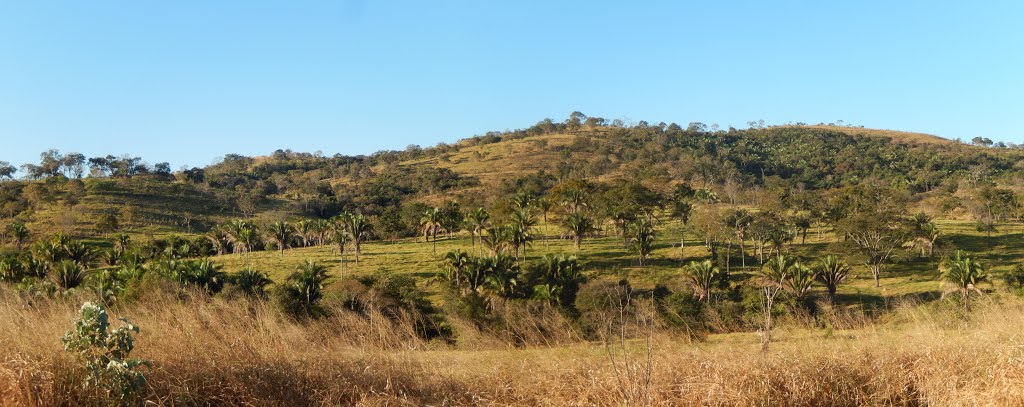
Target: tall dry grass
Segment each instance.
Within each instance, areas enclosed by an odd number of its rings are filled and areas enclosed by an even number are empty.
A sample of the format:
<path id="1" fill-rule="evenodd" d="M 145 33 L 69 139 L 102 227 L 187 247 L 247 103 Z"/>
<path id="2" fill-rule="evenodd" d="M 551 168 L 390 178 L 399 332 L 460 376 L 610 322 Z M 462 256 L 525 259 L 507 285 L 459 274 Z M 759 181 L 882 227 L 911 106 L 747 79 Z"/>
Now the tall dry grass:
<path id="1" fill-rule="evenodd" d="M 141 326 L 136 355 L 154 361 L 143 399 L 153 405 L 745 405 L 1024 405 L 1024 302 L 1014 298 L 990 297 L 981 301 L 969 320 L 944 307 L 909 305 L 898 308 L 883 324 L 864 324 L 853 330 L 807 329 L 796 320 L 772 335 L 777 340 L 763 353 L 756 334 L 713 335 L 700 342 L 682 341 L 660 331 L 634 331 L 623 341 L 611 329 L 606 343 L 571 342 L 560 336 L 559 345 L 514 347 L 500 334 L 475 332 L 471 327 L 456 324 L 461 345 L 429 343 L 418 338 L 408 324 L 377 316 L 364 317 L 337 309 L 333 317 L 311 322 L 295 322 L 261 302 L 153 297 L 112 312 Z M 80 304 L 79 300 L 37 302 L 29 307 L 20 299 L 4 293 L 0 298 L 0 390 L 3 405 L 99 405 L 105 402 L 79 385 L 84 374 L 74 359 L 61 350 L 60 338 L 70 326 Z M 514 323 L 528 325 L 524 316 Z"/>

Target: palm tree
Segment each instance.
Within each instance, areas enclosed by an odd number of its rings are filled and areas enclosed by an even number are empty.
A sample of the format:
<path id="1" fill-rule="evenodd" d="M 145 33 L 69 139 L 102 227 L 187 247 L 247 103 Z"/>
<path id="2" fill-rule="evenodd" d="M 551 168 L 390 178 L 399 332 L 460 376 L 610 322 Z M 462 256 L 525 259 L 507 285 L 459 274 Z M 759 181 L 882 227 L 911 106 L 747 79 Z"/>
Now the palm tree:
<path id="1" fill-rule="evenodd" d="M 84 281 L 87 273 L 80 263 L 70 260 L 62 260 L 52 268 L 52 275 L 54 283 L 61 289 L 66 291 L 80 286 Z"/>
<path id="2" fill-rule="evenodd" d="M 810 268 L 796 262 L 790 269 L 785 281 L 784 288 L 791 293 L 798 303 L 802 303 L 809 296 L 815 277 L 815 272 Z"/>
<path id="3" fill-rule="evenodd" d="M 532 269 L 530 279 L 532 286 L 531 299 L 546 302 L 550 304 L 567 304 L 573 302 L 573 297 L 578 290 L 579 285 L 586 280 L 580 269 L 576 256 L 558 255 L 544 255 Z"/>
<path id="4" fill-rule="evenodd" d="M 235 219 L 226 225 L 226 234 L 227 240 L 231 245 L 233 253 L 248 253 L 252 248 L 253 243 L 255 243 L 255 227 L 250 221 L 241 219 Z"/>
<path id="5" fill-rule="evenodd" d="M 953 291 L 959 291 L 962 297 L 964 306 L 966 312 L 970 312 L 970 292 L 982 292 L 976 286 L 982 282 L 987 281 L 987 275 L 980 263 L 963 251 L 959 250 L 955 252 L 954 256 L 945 262 L 942 278 L 946 281 L 954 285 Z"/>
<path id="6" fill-rule="evenodd" d="M 248 257 L 256 241 L 256 231 L 254 227 L 244 229 L 240 230 L 235 244 L 239 244 L 243 253 Z"/>
<path id="7" fill-rule="evenodd" d="M 353 247 L 356 255 L 355 258 L 355 262 L 359 263 L 361 252 L 361 247 L 363 242 L 369 239 L 372 232 L 372 226 L 366 216 L 357 213 L 346 215 L 346 229 L 350 236 L 353 243 Z"/>
<path id="8" fill-rule="evenodd" d="M 326 267 L 311 261 L 307 260 L 298 266 L 298 270 L 288 277 L 288 289 L 295 294 L 303 310 L 308 314 L 322 298 L 324 286 L 327 279 Z"/>
<path id="9" fill-rule="evenodd" d="M 496 295 L 506 299 L 513 297 L 517 286 L 518 286 L 519 270 L 514 258 L 501 254 L 485 258 L 481 260 L 486 272 L 484 280 L 486 289 Z"/>
<path id="10" fill-rule="evenodd" d="M 227 274 L 223 272 L 220 265 L 208 259 L 202 259 L 204 260 L 187 262 L 179 271 L 177 278 L 183 285 L 191 285 L 201 289 L 210 294 L 214 294 L 221 291 L 228 279 Z"/>
<path id="11" fill-rule="evenodd" d="M 9 225 L 9 230 L 17 251 L 20 251 L 25 242 L 29 239 L 30 233 L 28 229 L 24 224 L 25 223 L 17 222 Z"/>
<path id="12" fill-rule="evenodd" d="M 655 237 L 654 229 L 650 221 L 647 218 L 643 217 L 633 224 L 632 228 L 631 250 L 638 254 L 640 267 L 644 267 L 644 261 L 650 254 L 653 250 L 653 245 Z"/>
<path id="13" fill-rule="evenodd" d="M 532 196 L 524 191 L 519 191 L 512 199 L 513 207 L 518 210 L 524 210 L 528 208 L 531 204 L 533 200 Z"/>
<path id="14" fill-rule="evenodd" d="M 492 255 L 495 255 L 504 251 L 506 246 L 510 245 L 511 233 L 507 226 L 499 226 L 484 229 L 485 233 L 480 236 L 481 244 L 489 249 Z"/>
<path id="15" fill-rule="evenodd" d="M 247 295 L 257 297 L 263 297 L 267 286 L 272 282 L 266 274 L 252 267 L 247 267 L 233 275 L 231 281 L 235 285 Z"/>
<path id="16" fill-rule="evenodd" d="M 444 257 L 445 268 L 440 276 L 439 274 L 440 279 L 446 280 L 449 284 L 457 290 L 461 290 L 462 277 L 466 272 L 467 268 L 471 265 L 472 261 L 468 253 L 461 250 L 449 251 Z"/>
<path id="17" fill-rule="evenodd" d="M 552 202 L 548 198 L 544 197 L 540 197 L 534 201 L 535 207 L 540 210 L 542 217 L 543 223 L 546 225 L 548 221 L 547 216 L 553 207 Z"/>
<path id="18" fill-rule="evenodd" d="M 15 257 L 5 257 L 0 259 L 0 281 L 10 282 L 12 283 L 17 282 L 22 279 L 23 271 L 22 263 L 18 261 Z"/>
<path id="19" fill-rule="evenodd" d="M 89 267 L 94 255 L 94 252 L 92 248 L 79 241 L 68 241 L 63 247 L 67 258 L 78 263 L 84 267 Z"/>
<path id="20" fill-rule="evenodd" d="M 314 229 L 316 230 L 318 242 L 321 247 L 328 244 L 330 235 L 333 229 L 333 224 L 330 220 L 326 219 L 318 219 L 315 221 L 315 225 Z"/>
<path id="21" fill-rule="evenodd" d="M 934 254 L 935 243 L 941 233 L 938 227 L 933 223 L 929 222 L 915 226 L 912 240 L 906 244 L 907 247 L 919 250 L 921 257 L 932 257 Z"/>
<path id="22" fill-rule="evenodd" d="M 434 207 L 425 211 L 424 215 L 421 218 L 420 222 L 423 229 L 425 241 L 429 241 L 431 236 L 433 239 L 433 254 L 436 258 L 436 249 L 437 231 L 441 226 L 443 214 L 439 208 Z"/>
<path id="23" fill-rule="evenodd" d="M 113 241 L 113 248 L 118 255 L 122 255 L 128 251 L 130 247 L 131 243 L 131 237 L 125 233 L 121 233 L 116 235 Z"/>
<path id="24" fill-rule="evenodd" d="M 276 243 L 279 249 L 279 253 L 283 256 L 284 251 L 292 244 L 294 229 L 289 223 L 283 221 L 279 221 L 271 224 L 267 229 L 271 240 Z"/>
<path id="25" fill-rule="evenodd" d="M 214 226 L 206 233 L 205 237 L 212 245 L 218 255 L 224 255 L 230 244 L 228 234 L 219 226 Z"/>
<path id="26" fill-rule="evenodd" d="M 594 230 L 594 226 L 591 220 L 579 212 L 572 212 L 563 219 L 562 225 L 570 234 L 577 252 L 579 252 L 581 248 L 581 243 L 583 238 Z"/>
<path id="27" fill-rule="evenodd" d="M 510 242 L 513 246 L 517 259 L 519 256 L 519 248 L 522 247 L 524 258 L 527 246 L 533 241 L 532 232 L 532 228 L 536 225 L 537 221 L 531 210 L 527 207 L 523 207 L 513 212 L 512 217 L 512 224 L 510 228 L 511 238 Z"/>
<path id="28" fill-rule="evenodd" d="M 488 212 L 484 208 L 480 207 L 469 212 L 466 217 L 467 227 L 470 231 L 471 237 L 471 246 L 475 248 L 475 237 L 480 236 L 484 228 L 486 228 L 489 222 L 490 216 Z"/>
<path id="29" fill-rule="evenodd" d="M 542 282 L 553 285 L 564 286 L 581 283 L 585 278 L 582 273 L 576 257 L 562 254 L 554 255 L 549 254 L 542 257 L 538 263 L 534 272 Z"/>
<path id="30" fill-rule="evenodd" d="M 505 227 L 508 232 L 508 244 L 512 247 L 514 255 L 516 259 L 520 259 L 520 249 L 522 249 L 523 256 L 525 257 L 526 249 L 531 243 L 533 239 L 529 231 L 529 229 L 522 224 L 517 223 Z"/>
<path id="31" fill-rule="evenodd" d="M 337 219 L 334 227 L 334 231 L 332 235 L 332 240 L 338 249 L 340 258 L 340 275 L 344 277 L 345 248 L 349 241 L 350 237 L 343 223 L 337 223 Z"/>
<path id="32" fill-rule="evenodd" d="M 822 259 L 816 269 L 816 276 L 818 280 L 824 284 L 828 292 L 830 302 L 835 303 L 835 295 L 838 285 L 845 280 L 851 269 L 848 264 L 837 256 L 833 255 L 828 255 Z"/>
<path id="33" fill-rule="evenodd" d="M 726 218 L 726 222 L 733 231 L 740 245 L 741 265 L 745 269 L 745 241 L 747 238 L 750 227 L 753 222 L 753 218 L 747 210 L 739 209 L 731 212 Z"/>
<path id="34" fill-rule="evenodd" d="M 295 223 L 295 229 L 296 233 L 302 242 L 302 246 L 310 246 L 313 236 L 313 222 L 307 219 L 303 219 Z"/>
<path id="35" fill-rule="evenodd" d="M 700 301 L 709 302 L 711 297 L 711 291 L 714 285 L 716 277 L 720 274 L 719 268 L 715 267 L 711 260 L 705 260 L 701 262 L 691 261 L 684 271 L 684 275 Z"/>
<path id="36" fill-rule="evenodd" d="M 569 213 L 576 213 L 586 206 L 586 193 L 579 189 L 571 189 L 564 194 L 562 203 L 566 208 Z"/>

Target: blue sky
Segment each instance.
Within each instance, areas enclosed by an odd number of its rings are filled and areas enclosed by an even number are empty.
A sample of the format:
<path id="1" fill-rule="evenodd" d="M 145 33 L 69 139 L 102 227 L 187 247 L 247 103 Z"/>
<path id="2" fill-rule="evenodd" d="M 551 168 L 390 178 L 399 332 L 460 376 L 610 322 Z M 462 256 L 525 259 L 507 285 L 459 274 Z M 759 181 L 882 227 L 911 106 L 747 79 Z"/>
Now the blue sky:
<path id="1" fill-rule="evenodd" d="M 1024 110 L 1024 29 L 1019 28 L 1024 9 L 1020 2 L 952 3 L 897 1 L 709 1 L 705 2 L 491 1 L 11 1 L 0 1 L 0 159 L 19 164 L 36 161 L 41 151 L 51 148 L 93 155 L 136 154 L 153 163 L 204 165 L 227 153 L 262 155 L 279 148 L 349 154 L 448 142 L 488 131 L 527 127 L 548 116 L 561 121 L 573 110 L 608 118 L 686 123 L 696 121 L 743 128 L 748 121 L 762 119 L 770 123 L 843 121 L 864 126 L 928 132 L 951 138 L 981 136 L 1024 143 L 1020 115 Z"/>

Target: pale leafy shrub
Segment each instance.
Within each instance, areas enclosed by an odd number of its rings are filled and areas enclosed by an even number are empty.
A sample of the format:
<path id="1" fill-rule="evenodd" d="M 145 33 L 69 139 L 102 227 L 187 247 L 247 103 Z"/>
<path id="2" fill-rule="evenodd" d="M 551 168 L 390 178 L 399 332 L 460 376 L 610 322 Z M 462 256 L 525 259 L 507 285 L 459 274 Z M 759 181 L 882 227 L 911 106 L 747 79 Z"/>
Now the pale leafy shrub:
<path id="1" fill-rule="evenodd" d="M 131 334 L 139 332 L 139 328 L 122 318 L 123 325 L 111 331 L 108 314 L 102 305 L 87 302 L 81 307 L 79 320 L 75 321 L 74 329 L 66 333 L 62 340 L 66 351 L 76 354 L 85 361 L 85 366 L 88 373 L 85 385 L 103 390 L 112 398 L 125 399 L 141 389 L 145 382 L 144 374 L 138 370 L 139 366 L 152 367 L 148 361 L 130 358 L 130 354 L 134 348 L 134 340 Z"/>

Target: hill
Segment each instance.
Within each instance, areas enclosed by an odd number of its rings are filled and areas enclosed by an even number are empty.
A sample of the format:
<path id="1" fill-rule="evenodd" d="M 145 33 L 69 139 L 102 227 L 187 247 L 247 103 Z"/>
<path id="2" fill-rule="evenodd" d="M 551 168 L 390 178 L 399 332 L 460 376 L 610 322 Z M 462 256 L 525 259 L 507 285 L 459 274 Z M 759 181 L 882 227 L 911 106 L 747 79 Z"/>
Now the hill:
<path id="1" fill-rule="evenodd" d="M 728 194 L 725 189 L 750 189 L 780 182 L 790 188 L 828 190 L 877 178 L 897 184 L 923 199 L 940 187 L 969 178 L 973 184 L 982 178 L 1019 191 L 1022 150 L 975 147 L 925 134 L 838 126 L 779 126 L 760 129 L 709 131 L 697 122 L 686 129 L 673 125 L 641 123 L 633 127 L 616 127 L 590 117 L 574 124 L 543 121 L 528 129 L 478 136 L 447 145 L 376 153 L 370 156 L 318 156 L 281 150 L 263 158 L 230 155 L 221 163 L 184 172 L 158 174 L 145 167 L 131 178 L 93 167 L 84 185 L 65 188 L 59 177 L 38 176 L 36 181 L 3 182 L 1 223 L 24 222 L 43 235 L 59 231 L 85 237 L 114 232 L 96 227 L 96 218 L 113 213 L 125 223 L 120 231 L 145 235 L 196 232 L 235 217 L 255 217 L 261 220 L 332 216 L 343 210 L 355 210 L 374 216 L 419 203 L 438 206 L 453 198 L 474 205 L 491 204 L 494 196 L 506 196 L 524 188 L 541 195 L 560 181 L 572 178 L 604 182 L 625 179 L 643 182 L 664 194 L 676 183 L 685 182 Z M 963 218 L 963 205 L 947 202 L 939 215 Z M 407 237 L 415 233 L 416 225 L 405 225 L 393 234 Z M 58 167 L 51 174 L 67 171 Z M 415 221 L 406 213 L 406 223 Z"/>

